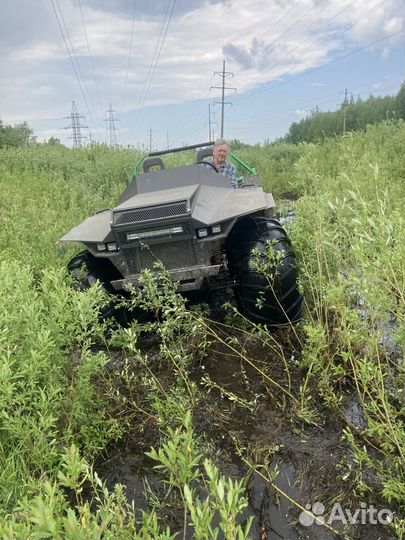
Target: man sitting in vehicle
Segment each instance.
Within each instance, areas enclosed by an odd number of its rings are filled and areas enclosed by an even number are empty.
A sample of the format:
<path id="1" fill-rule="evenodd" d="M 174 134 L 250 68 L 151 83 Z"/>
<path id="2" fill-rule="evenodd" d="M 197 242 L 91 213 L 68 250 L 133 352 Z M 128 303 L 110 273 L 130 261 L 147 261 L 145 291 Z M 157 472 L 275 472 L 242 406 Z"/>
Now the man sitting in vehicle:
<path id="1" fill-rule="evenodd" d="M 217 139 L 213 147 L 213 159 L 211 162 L 218 170 L 219 174 L 226 176 L 230 179 L 231 184 L 233 188 L 237 188 L 237 176 L 236 167 L 231 163 L 226 160 L 230 152 L 230 146 L 228 142 L 224 139 Z"/>

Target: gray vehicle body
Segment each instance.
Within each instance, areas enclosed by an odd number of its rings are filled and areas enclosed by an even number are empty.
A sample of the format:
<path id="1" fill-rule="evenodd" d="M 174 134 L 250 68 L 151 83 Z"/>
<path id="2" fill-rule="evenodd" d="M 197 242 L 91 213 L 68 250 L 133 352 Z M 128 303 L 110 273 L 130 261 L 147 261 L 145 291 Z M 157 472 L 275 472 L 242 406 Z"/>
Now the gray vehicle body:
<path id="1" fill-rule="evenodd" d="M 91 255 L 102 264 L 107 258 L 114 267 L 109 283 L 116 292 L 124 291 L 138 283 L 141 272 L 146 269 L 153 270 L 155 261 L 160 261 L 179 284 L 179 291 L 197 290 L 210 283 L 226 283 L 227 263 L 224 248 L 226 240 L 236 224 L 248 216 L 271 216 L 275 204 L 272 195 L 264 192 L 258 176 L 252 175 L 246 178 L 242 189 L 233 189 L 228 178 L 217 173 L 213 168 L 199 164 L 154 171 L 145 168 L 146 172 L 135 176 L 121 195 L 118 206 L 96 214 L 75 227 L 61 238 L 59 242 L 74 242 L 83 244 Z"/>

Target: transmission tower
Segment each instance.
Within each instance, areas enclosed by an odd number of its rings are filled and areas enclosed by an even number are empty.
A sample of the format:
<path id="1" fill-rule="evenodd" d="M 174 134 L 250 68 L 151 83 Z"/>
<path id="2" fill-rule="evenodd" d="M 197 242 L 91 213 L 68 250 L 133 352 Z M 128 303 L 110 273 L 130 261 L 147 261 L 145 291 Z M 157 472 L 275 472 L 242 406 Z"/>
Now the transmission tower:
<path id="1" fill-rule="evenodd" d="M 114 117 L 114 113 L 116 113 L 116 111 L 112 109 L 111 103 L 110 102 L 108 111 L 105 112 L 108 113 L 108 118 L 103 121 L 105 121 L 109 122 L 108 126 L 109 136 L 109 146 L 112 147 L 117 147 L 116 131 L 117 129 L 114 123 L 120 121 Z"/>
<path id="2" fill-rule="evenodd" d="M 81 128 L 88 128 L 88 126 L 80 125 L 80 118 L 84 119 L 85 117 L 79 114 L 76 106 L 75 101 L 72 101 L 72 108 L 70 116 L 64 117 L 67 119 L 71 119 L 71 125 L 64 128 L 65 129 L 72 129 L 72 136 L 67 138 L 73 139 L 73 147 L 76 148 L 82 147 L 82 139 L 86 139 L 87 137 L 81 134 Z"/>
<path id="3" fill-rule="evenodd" d="M 341 104 L 341 108 L 343 111 L 343 124 L 342 135 L 345 136 L 346 130 L 347 114 L 347 110 L 349 103 L 348 94 L 350 93 L 351 97 L 352 96 L 351 92 L 346 88 L 345 90 L 343 103 Z"/>
<path id="4" fill-rule="evenodd" d="M 224 108 L 225 104 L 232 104 L 229 102 L 225 102 L 225 90 L 234 90 L 236 93 L 236 88 L 230 87 L 225 86 L 225 79 L 229 76 L 233 76 L 233 73 L 225 71 L 225 60 L 223 60 L 223 68 L 222 72 L 214 72 L 214 75 L 219 75 L 222 79 L 222 86 L 214 86 L 210 89 L 222 89 L 222 98 L 220 102 L 214 102 L 221 104 L 221 139 L 224 135 Z"/>
<path id="5" fill-rule="evenodd" d="M 214 133 L 214 124 L 217 124 L 217 122 L 212 120 L 212 117 L 215 116 L 211 109 L 211 104 L 209 104 L 208 107 L 208 125 L 209 139 L 208 137 L 209 142 L 213 142 L 215 140 Z"/>

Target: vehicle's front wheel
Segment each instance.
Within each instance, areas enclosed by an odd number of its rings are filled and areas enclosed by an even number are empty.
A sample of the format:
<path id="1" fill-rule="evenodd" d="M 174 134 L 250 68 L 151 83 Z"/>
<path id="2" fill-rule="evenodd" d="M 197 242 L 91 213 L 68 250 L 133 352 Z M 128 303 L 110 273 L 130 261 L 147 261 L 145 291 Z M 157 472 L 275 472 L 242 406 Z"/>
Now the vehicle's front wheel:
<path id="1" fill-rule="evenodd" d="M 250 217 L 240 221 L 232 231 L 227 241 L 226 250 L 230 273 L 237 282 L 235 293 L 240 311 L 253 322 L 267 324 L 281 324 L 295 322 L 302 317 L 303 303 L 303 298 L 298 288 L 297 279 L 298 272 L 294 253 L 286 232 L 277 220 L 263 217 Z"/>
<path id="2" fill-rule="evenodd" d="M 71 274 L 73 278 L 73 286 L 78 289 L 85 291 L 98 282 L 103 290 L 110 296 L 114 296 L 115 292 L 108 280 L 108 272 L 109 268 L 104 268 L 106 264 L 97 260 L 89 251 L 85 250 L 74 257 L 68 264 L 68 270 Z M 102 319 L 106 319 L 112 316 L 117 316 L 117 310 L 112 300 L 101 309 L 100 315 Z M 107 263 L 112 264 L 107 261 Z"/>

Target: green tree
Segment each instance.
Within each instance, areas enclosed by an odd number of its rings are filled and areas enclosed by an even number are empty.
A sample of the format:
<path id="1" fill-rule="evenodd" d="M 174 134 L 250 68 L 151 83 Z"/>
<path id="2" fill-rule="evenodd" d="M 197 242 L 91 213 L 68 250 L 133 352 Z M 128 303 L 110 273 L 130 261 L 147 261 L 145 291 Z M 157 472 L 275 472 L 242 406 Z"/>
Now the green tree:
<path id="1" fill-rule="evenodd" d="M 359 96 L 355 101 L 352 96 L 346 108 L 346 131 L 355 131 L 365 129 L 367 125 L 381 122 L 388 119 L 397 118 L 405 119 L 405 82 L 396 96 L 374 96 L 370 95 L 368 99 L 363 101 Z M 283 143 L 297 144 L 301 142 L 319 142 L 327 137 L 331 137 L 342 134 L 343 128 L 343 114 L 344 108 L 342 104 L 339 110 L 332 112 L 321 112 L 318 106 L 312 109 L 310 114 L 299 122 L 295 122 L 290 126 L 289 131 L 285 137 L 278 140 L 278 144 Z"/>
<path id="2" fill-rule="evenodd" d="M 61 140 L 55 137 L 50 137 L 46 144 L 50 145 L 51 146 L 57 146 L 61 145 Z"/>
<path id="3" fill-rule="evenodd" d="M 22 147 L 27 146 L 33 142 L 35 142 L 35 138 L 33 134 L 33 130 L 30 128 L 26 122 L 21 123 L 13 125 L 3 124 L 0 120 L 0 148 L 7 147 Z"/>
<path id="4" fill-rule="evenodd" d="M 396 109 L 395 107 L 396 113 L 398 118 L 401 118 L 405 120 L 405 83 L 403 83 L 396 97 Z"/>

